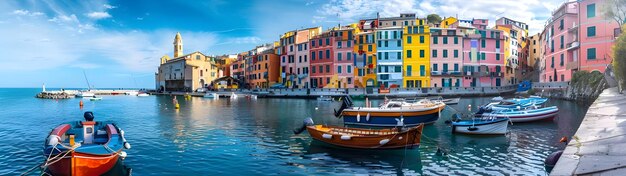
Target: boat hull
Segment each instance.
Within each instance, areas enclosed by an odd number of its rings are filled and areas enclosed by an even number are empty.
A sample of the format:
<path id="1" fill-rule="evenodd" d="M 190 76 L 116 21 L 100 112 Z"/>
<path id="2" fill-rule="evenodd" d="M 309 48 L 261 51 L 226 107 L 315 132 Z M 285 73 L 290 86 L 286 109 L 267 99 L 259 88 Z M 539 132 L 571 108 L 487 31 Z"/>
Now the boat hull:
<path id="1" fill-rule="evenodd" d="M 352 109 L 343 111 L 342 116 L 344 124 L 349 125 L 371 126 L 392 127 L 398 126 L 398 122 L 402 117 L 404 126 L 416 126 L 420 124 L 431 124 L 437 121 L 440 117 L 440 113 L 445 106 L 438 107 L 426 110 L 421 110 L 389 111 L 370 111 L 356 110 Z M 369 120 L 368 117 L 368 113 L 369 115 Z"/>
<path id="2" fill-rule="evenodd" d="M 500 120 L 498 121 L 494 121 L 490 123 L 489 122 L 477 124 L 466 123 L 464 124 L 453 123 L 452 126 L 453 133 L 475 134 L 483 134 L 490 135 L 501 134 L 505 134 L 507 131 L 508 126 L 509 122 L 508 120 Z"/>
<path id="3" fill-rule="evenodd" d="M 113 168 L 119 159 L 119 155 L 116 153 L 109 155 L 94 155 L 82 153 L 74 152 L 70 156 L 63 159 L 53 164 L 48 167 L 49 171 L 52 175 L 65 175 L 80 176 L 101 175 L 107 172 Z"/>
<path id="4" fill-rule="evenodd" d="M 554 108 L 555 109 L 552 109 L 540 112 L 532 113 L 520 113 L 516 114 L 500 113 L 487 113 L 480 115 L 483 117 L 491 117 L 506 118 L 506 117 L 510 118 L 511 122 L 528 122 L 546 120 L 552 120 L 557 114 L 558 116 L 558 109 Z"/>
<path id="5" fill-rule="evenodd" d="M 355 131 L 369 132 L 371 134 L 360 136 L 355 136 L 345 137 L 349 135 L 343 134 L 344 135 L 322 131 L 317 129 L 323 125 L 316 125 L 314 126 L 307 126 L 307 130 L 311 137 L 316 140 L 340 147 L 363 149 L 388 149 L 401 148 L 413 146 L 419 146 L 420 144 L 423 125 L 418 126 L 406 131 L 393 134 L 391 134 L 390 129 L 382 130 L 366 130 L 354 128 L 335 127 Z"/>

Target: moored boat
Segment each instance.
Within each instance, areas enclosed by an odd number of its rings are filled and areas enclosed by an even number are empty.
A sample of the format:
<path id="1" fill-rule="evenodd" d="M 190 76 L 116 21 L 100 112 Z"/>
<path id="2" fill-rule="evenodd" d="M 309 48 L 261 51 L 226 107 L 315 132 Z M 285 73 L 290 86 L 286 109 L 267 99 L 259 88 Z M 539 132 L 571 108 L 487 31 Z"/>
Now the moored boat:
<path id="1" fill-rule="evenodd" d="M 509 118 L 497 118 L 488 117 L 484 118 L 474 118 L 470 120 L 463 120 L 452 122 L 452 133 L 478 134 L 504 134 L 507 132 L 507 128 L 509 123 Z"/>
<path id="2" fill-rule="evenodd" d="M 206 98 L 217 99 L 219 99 L 219 95 L 216 93 L 207 93 L 202 97 Z"/>
<path id="3" fill-rule="evenodd" d="M 92 112 L 85 112 L 84 117 L 86 121 L 77 121 L 60 125 L 53 129 L 48 136 L 44 145 L 43 154 L 46 159 L 45 162 L 46 171 L 53 175 L 67 175 L 78 176 L 101 175 L 112 169 L 120 159 L 126 157 L 126 153 L 122 150 L 130 148 L 130 144 L 126 142 L 123 130 L 113 123 L 101 122 L 93 121 L 94 117 Z"/>
<path id="4" fill-rule="evenodd" d="M 510 118 L 511 122 L 527 122 L 543 120 L 549 120 L 553 118 L 557 115 L 559 110 L 558 107 L 555 106 L 540 108 L 533 106 L 524 109 L 518 110 L 511 109 L 499 111 L 493 111 L 488 113 L 476 114 L 476 116 L 483 117 L 494 117 L 503 118 L 507 117 Z"/>
<path id="5" fill-rule="evenodd" d="M 88 99 L 91 101 L 97 101 L 102 100 L 102 97 L 95 97 L 95 96 Z"/>
<path id="6" fill-rule="evenodd" d="M 129 91 L 124 93 L 126 94 L 124 95 L 136 96 L 140 93 L 137 91 Z"/>
<path id="7" fill-rule="evenodd" d="M 150 96 L 148 93 L 144 92 L 140 92 L 136 95 L 139 97 L 145 97 Z"/>
<path id="8" fill-rule="evenodd" d="M 348 107 L 345 105 L 340 109 L 340 113 L 336 113 L 339 117 L 343 118 L 344 124 L 349 125 L 376 126 L 386 127 L 403 126 L 416 126 L 422 124 L 429 124 L 433 123 L 439 119 L 441 111 L 445 108 L 446 104 L 440 101 L 432 101 L 427 99 L 423 99 L 413 103 L 410 103 L 400 99 L 395 99 L 385 103 L 379 107 Z"/>
<path id="9" fill-rule="evenodd" d="M 80 98 L 87 97 L 95 97 L 95 94 L 92 92 L 86 91 L 82 91 L 78 93 L 74 96 L 78 97 L 82 97 Z"/>
<path id="10" fill-rule="evenodd" d="M 319 125 L 314 125 L 310 118 L 306 120 L 303 128 L 305 128 L 313 139 L 333 145 L 350 148 L 365 149 L 389 149 L 419 146 L 421 139 L 423 124 L 414 127 L 406 128 L 398 128 L 380 129 L 376 130 L 370 129 L 352 128 L 335 126 Z M 297 133 L 304 131 L 302 129 L 295 132 Z"/>

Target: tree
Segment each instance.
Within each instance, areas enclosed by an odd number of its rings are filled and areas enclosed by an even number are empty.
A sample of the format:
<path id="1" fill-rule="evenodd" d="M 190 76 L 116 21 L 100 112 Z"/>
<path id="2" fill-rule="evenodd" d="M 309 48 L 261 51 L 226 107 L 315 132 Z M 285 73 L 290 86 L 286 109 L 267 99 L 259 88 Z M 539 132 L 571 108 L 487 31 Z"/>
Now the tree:
<path id="1" fill-rule="evenodd" d="M 605 16 L 607 19 L 611 19 L 615 20 L 621 27 L 626 21 L 626 0 L 607 0 L 607 2 L 605 5 Z"/>
<path id="2" fill-rule="evenodd" d="M 433 24 L 437 24 L 441 23 L 442 19 L 438 14 L 431 14 L 427 16 L 427 19 L 428 23 Z"/>
<path id="3" fill-rule="evenodd" d="M 620 92 L 622 91 L 625 86 L 626 88 L 626 34 L 622 33 L 617 39 L 614 46 L 613 47 L 613 53 L 614 59 L 613 61 L 614 73 L 617 79 L 619 84 L 621 85 L 621 89 Z M 622 31 L 626 31 L 626 25 L 625 25 L 623 26 L 622 27 Z"/>

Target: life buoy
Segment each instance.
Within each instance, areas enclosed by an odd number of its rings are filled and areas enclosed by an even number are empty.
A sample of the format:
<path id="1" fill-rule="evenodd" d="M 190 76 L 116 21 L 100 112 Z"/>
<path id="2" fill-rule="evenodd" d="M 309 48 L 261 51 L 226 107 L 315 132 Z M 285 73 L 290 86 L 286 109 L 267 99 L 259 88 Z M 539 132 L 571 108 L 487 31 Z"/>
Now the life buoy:
<path id="1" fill-rule="evenodd" d="M 62 124 L 53 129 L 50 133 L 47 139 L 47 143 L 45 144 L 52 146 L 56 145 L 62 142 L 62 137 L 71 127 L 71 125 L 67 124 Z"/>

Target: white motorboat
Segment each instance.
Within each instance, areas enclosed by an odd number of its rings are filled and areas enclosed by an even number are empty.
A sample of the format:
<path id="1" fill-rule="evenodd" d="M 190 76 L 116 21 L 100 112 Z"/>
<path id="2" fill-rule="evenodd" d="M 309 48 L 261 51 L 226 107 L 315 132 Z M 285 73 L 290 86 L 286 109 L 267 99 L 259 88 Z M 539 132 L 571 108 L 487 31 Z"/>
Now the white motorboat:
<path id="1" fill-rule="evenodd" d="M 230 100 L 231 99 L 237 99 L 238 97 L 236 96 L 238 95 L 233 92 L 231 92 Z"/>
<path id="2" fill-rule="evenodd" d="M 206 98 L 217 99 L 219 99 L 219 95 L 216 93 L 207 93 L 202 97 Z"/>
<path id="3" fill-rule="evenodd" d="M 136 95 L 139 97 L 144 97 L 151 96 L 147 93 L 143 92 L 139 93 Z"/>
<path id="4" fill-rule="evenodd" d="M 463 120 L 455 122 L 452 122 L 452 133 L 478 134 L 506 134 L 507 130 L 510 119 L 508 118 L 485 117 L 483 118 L 474 118 L 471 120 Z"/>
<path id="5" fill-rule="evenodd" d="M 78 97 L 82 97 L 80 98 L 85 97 L 95 97 L 95 93 L 87 91 L 82 91 L 78 93 L 74 96 Z"/>
<path id="6" fill-rule="evenodd" d="M 135 91 L 129 91 L 124 93 L 126 94 L 124 95 L 128 95 L 135 96 L 139 94 L 139 92 Z"/>

